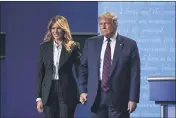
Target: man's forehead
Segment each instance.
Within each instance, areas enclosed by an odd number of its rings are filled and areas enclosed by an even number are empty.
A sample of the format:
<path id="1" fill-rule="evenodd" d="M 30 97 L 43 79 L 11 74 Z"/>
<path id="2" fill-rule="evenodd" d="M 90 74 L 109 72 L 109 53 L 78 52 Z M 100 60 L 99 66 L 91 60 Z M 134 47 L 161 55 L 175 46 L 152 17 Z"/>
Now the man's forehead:
<path id="1" fill-rule="evenodd" d="M 106 18 L 102 18 L 102 20 L 101 18 L 99 22 L 111 22 L 111 19 Z"/>

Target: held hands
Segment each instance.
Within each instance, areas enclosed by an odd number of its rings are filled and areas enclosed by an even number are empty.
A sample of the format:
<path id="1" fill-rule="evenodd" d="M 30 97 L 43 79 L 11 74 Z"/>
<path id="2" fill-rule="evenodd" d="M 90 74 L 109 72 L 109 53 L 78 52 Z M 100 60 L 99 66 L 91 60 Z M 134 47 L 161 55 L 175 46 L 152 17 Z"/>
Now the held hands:
<path id="1" fill-rule="evenodd" d="M 126 109 L 130 112 L 128 113 L 133 113 L 131 112 L 135 111 L 136 107 L 137 107 L 137 103 L 133 101 L 129 101 L 128 104 L 128 109 Z"/>
<path id="2" fill-rule="evenodd" d="M 38 100 L 40 101 L 37 101 L 37 109 L 39 113 L 43 112 L 43 105 L 42 100 Z"/>
<path id="3" fill-rule="evenodd" d="M 80 98 L 80 100 L 81 104 L 85 104 L 85 103 L 87 100 L 87 93 L 81 93 Z"/>

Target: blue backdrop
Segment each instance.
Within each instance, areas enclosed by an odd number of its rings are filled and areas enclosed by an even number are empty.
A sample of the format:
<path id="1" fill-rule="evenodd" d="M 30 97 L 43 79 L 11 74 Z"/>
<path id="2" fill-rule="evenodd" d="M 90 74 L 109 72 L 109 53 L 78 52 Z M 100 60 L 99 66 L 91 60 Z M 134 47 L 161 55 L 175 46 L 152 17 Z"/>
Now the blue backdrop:
<path id="1" fill-rule="evenodd" d="M 44 116 L 41 114 L 37 113 L 35 100 L 37 63 L 39 46 L 43 39 L 50 18 L 56 15 L 62 15 L 67 18 L 72 32 L 99 32 L 98 27 L 98 15 L 105 11 L 114 12 L 118 17 L 118 32 L 121 34 L 136 40 L 139 48 L 141 59 L 142 68 L 141 72 L 141 99 L 137 109 L 132 115 L 132 117 L 159 117 L 160 107 L 149 101 L 149 95 L 147 77 L 150 76 L 160 75 L 175 76 L 175 29 L 174 30 L 175 22 L 175 2 L 1 2 L 2 7 L 1 16 L 1 27 L 3 32 L 6 32 L 6 58 L 4 63 L 3 86 L 2 96 L 3 104 L 3 118 L 39 118 Z M 78 105 L 75 117 L 91 117 L 86 105 Z"/>
<path id="2" fill-rule="evenodd" d="M 98 7 L 98 15 L 106 11 L 114 12 L 118 17 L 118 32 L 123 35 L 129 37 L 133 39 L 137 42 L 141 59 L 141 85 L 140 104 L 138 104 L 138 108 L 135 112 L 130 115 L 133 117 L 141 117 L 139 118 L 146 117 L 151 117 L 151 118 L 160 116 L 160 110 L 159 105 L 155 105 L 154 102 L 149 101 L 149 85 L 146 77 L 153 76 L 175 76 L 175 19 L 175 2 L 99 2 Z"/>
<path id="3" fill-rule="evenodd" d="M 2 6 L 1 16 L 2 22 L 2 31 L 7 33 L 6 40 L 6 58 L 4 64 L 3 90 L 2 92 L 3 96 L 2 100 L 3 102 L 3 118 L 42 118 L 44 114 L 39 114 L 36 109 L 36 95 L 35 97 L 36 89 L 37 65 L 39 45 L 42 41 L 45 34 L 47 30 L 47 26 L 50 18 L 56 15 L 62 15 L 66 17 L 70 25 L 71 32 L 97 32 L 97 26 L 98 6 L 98 2 L 1 2 Z M 88 112 L 86 106 L 81 106 L 80 108 L 79 105 L 76 112 L 76 116 L 88 115 Z"/>

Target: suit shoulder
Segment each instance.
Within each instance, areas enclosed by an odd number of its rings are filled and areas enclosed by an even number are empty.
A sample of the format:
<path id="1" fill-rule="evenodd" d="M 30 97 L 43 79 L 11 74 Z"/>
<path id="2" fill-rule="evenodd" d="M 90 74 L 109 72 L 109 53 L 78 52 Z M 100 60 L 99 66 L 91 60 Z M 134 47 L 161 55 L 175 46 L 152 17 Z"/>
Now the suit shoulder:
<path id="1" fill-rule="evenodd" d="M 136 45 L 136 41 L 130 38 L 125 36 L 119 35 L 121 39 L 122 38 L 124 40 L 124 44 L 125 43 L 132 45 Z"/>
<path id="2" fill-rule="evenodd" d="M 88 42 L 93 42 L 101 38 L 103 36 L 93 36 L 95 37 L 91 37 L 85 40 Z"/>
<path id="3" fill-rule="evenodd" d="M 42 47 L 46 45 L 47 45 L 53 41 L 45 41 L 41 43 L 40 44 L 41 48 Z"/>
<path id="4" fill-rule="evenodd" d="M 93 36 L 95 37 L 91 37 L 86 40 L 93 40 L 98 39 L 103 36 Z"/>

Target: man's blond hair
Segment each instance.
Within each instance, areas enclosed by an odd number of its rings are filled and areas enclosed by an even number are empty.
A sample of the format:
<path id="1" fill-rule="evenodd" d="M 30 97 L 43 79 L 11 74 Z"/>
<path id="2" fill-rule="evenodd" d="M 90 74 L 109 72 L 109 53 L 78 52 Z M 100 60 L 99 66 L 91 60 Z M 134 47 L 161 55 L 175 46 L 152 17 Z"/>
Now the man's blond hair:
<path id="1" fill-rule="evenodd" d="M 111 20 L 113 24 L 117 26 L 117 17 L 114 13 L 110 12 L 106 12 L 102 14 L 98 17 L 99 21 L 102 19 L 106 19 Z"/>

